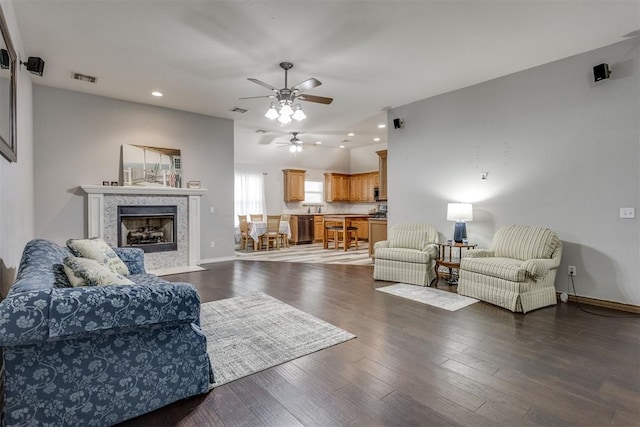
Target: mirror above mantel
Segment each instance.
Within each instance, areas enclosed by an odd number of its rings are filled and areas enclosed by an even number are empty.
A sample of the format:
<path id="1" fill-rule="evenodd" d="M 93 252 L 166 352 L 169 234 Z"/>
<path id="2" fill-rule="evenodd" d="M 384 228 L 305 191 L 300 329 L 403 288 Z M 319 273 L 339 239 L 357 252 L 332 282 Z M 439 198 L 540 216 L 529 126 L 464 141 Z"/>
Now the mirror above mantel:
<path id="1" fill-rule="evenodd" d="M 7 24 L 3 13 L 0 6 L 0 30 L 1 34 L 0 43 L 0 152 L 5 158 L 11 162 L 17 162 L 16 116 L 16 71 L 17 57 L 16 52 L 12 43 Z"/>

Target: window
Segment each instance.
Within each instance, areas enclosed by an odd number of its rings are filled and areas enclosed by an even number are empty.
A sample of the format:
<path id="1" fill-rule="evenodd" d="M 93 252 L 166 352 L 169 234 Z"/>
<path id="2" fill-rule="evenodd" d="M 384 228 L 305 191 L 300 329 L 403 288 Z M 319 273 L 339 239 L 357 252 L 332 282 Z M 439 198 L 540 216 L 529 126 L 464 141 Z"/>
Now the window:
<path id="1" fill-rule="evenodd" d="M 235 211 L 234 222 L 235 226 L 239 225 L 238 215 L 261 214 L 265 214 L 265 200 L 264 177 L 262 173 L 235 173 L 234 199 Z"/>
<path id="2" fill-rule="evenodd" d="M 305 180 L 305 196 L 304 203 L 315 203 L 319 204 L 323 203 L 324 199 L 323 194 L 323 181 L 309 181 Z"/>

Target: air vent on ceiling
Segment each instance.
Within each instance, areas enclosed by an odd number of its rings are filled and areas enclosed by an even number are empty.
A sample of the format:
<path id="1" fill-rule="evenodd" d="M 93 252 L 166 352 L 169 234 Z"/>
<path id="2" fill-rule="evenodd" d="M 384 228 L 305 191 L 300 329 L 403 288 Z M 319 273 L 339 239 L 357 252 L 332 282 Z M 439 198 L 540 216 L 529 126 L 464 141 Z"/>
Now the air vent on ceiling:
<path id="1" fill-rule="evenodd" d="M 247 112 L 249 110 L 238 107 L 236 107 L 231 110 L 231 111 L 243 114 Z"/>
<path id="2" fill-rule="evenodd" d="M 96 83 L 97 79 L 97 77 L 87 75 L 75 72 L 72 72 L 72 77 L 73 79 L 87 82 L 92 83 Z"/>

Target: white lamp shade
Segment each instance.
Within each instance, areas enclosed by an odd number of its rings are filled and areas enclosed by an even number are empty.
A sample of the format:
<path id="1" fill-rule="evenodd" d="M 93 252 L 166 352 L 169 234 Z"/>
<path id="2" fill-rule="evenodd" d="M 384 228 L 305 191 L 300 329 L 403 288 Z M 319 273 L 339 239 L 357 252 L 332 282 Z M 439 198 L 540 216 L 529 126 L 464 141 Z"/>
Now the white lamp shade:
<path id="1" fill-rule="evenodd" d="M 452 221 L 472 221 L 473 217 L 472 204 L 468 203 L 449 203 L 447 210 L 447 220 Z"/>
<path id="2" fill-rule="evenodd" d="M 278 112 L 277 111 L 273 105 L 272 105 L 266 113 L 265 116 L 266 117 L 272 120 L 278 118 L 279 116 Z"/>

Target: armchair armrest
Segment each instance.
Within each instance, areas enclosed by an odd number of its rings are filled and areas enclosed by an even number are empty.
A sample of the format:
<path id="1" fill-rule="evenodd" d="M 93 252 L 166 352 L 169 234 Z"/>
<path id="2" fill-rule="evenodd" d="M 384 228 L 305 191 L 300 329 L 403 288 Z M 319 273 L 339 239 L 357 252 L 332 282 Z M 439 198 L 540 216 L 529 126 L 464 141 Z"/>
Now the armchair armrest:
<path id="1" fill-rule="evenodd" d="M 558 261 L 555 259 L 533 259 L 525 261 L 521 264 L 521 268 L 525 269 L 528 274 L 535 279 L 538 279 L 542 277 L 550 270 L 558 268 Z"/>
<path id="2" fill-rule="evenodd" d="M 438 244 L 434 243 L 430 243 L 432 244 L 429 244 L 425 247 L 424 252 L 428 253 L 429 257 L 434 260 L 438 258 L 439 256 L 439 248 Z"/>
<path id="3" fill-rule="evenodd" d="M 118 257 L 124 262 L 128 269 L 130 274 L 145 274 L 144 259 L 144 251 L 138 248 L 122 247 L 112 247 Z"/>
<path id="4" fill-rule="evenodd" d="M 374 244 L 374 250 L 378 248 L 388 248 L 389 246 L 389 241 L 387 240 L 381 240 L 383 241 L 379 241 Z"/>
<path id="5" fill-rule="evenodd" d="M 484 249 L 478 249 L 474 250 L 466 251 L 465 256 L 465 257 L 472 258 L 474 258 L 495 257 L 495 252 L 490 250 Z"/>

